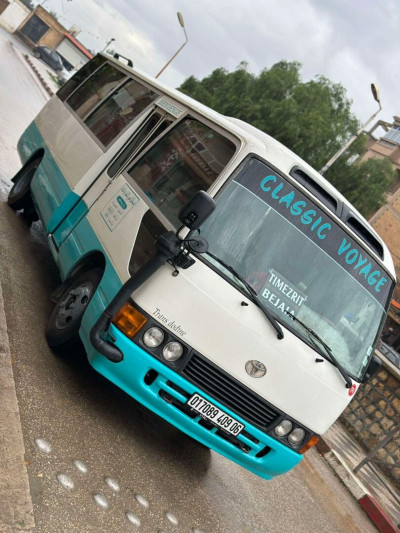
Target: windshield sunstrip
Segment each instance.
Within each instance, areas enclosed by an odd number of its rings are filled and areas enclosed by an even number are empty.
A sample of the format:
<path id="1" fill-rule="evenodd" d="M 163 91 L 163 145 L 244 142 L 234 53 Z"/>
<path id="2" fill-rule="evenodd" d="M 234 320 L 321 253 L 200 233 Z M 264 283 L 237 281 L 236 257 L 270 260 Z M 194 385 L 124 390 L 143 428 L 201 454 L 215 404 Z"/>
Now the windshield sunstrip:
<path id="1" fill-rule="evenodd" d="M 391 285 L 390 278 L 374 259 L 350 237 L 341 227 L 336 224 L 321 210 L 304 195 L 276 173 L 271 168 L 254 158 L 236 177 L 234 181 L 249 190 L 266 204 L 270 206 L 309 238 L 341 266 L 357 281 L 379 302 L 382 307 L 386 305 Z"/>

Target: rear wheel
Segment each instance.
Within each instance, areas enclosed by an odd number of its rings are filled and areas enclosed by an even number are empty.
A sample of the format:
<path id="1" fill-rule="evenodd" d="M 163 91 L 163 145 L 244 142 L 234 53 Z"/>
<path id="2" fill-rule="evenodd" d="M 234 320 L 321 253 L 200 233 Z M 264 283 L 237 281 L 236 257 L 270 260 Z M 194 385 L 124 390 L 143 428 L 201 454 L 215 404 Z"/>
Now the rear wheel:
<path id="1" fill-rule="evenodd" d="M 14 180 L 14 183 L 8 195 L 8 205 L 15 210 L 18 210 L 28 208 L 32 208 L 33 204 L 31 196 L 30 187 L 32 179 L 41 161 L 37 160 L 31 162 L 18 173 Z"/>
<path id="2" fill-rule="evenodd" d="M 104 272 L 99 268 L 94 268 L 77 275 L 68 288 L 64 291 L 56 305 L 50 318 L 46 331 L 46 339 L 49 346 L 53 348 L 61 348 L 65 345 L 79 340 L 79 331 L 82 319 L 88 305 L 93 296 Z"/>

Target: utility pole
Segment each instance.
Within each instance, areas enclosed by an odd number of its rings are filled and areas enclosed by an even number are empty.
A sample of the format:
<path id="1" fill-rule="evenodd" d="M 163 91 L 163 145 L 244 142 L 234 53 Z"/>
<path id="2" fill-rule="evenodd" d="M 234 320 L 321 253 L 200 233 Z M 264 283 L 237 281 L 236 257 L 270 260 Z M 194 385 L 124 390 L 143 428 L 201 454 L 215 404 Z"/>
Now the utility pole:
<path id="1" fill-rule="evenodd" d="M 339 150 L 324 166 L 319 172 L 322 176 L 326 172 L 335 161 L 342 155 L 364 130 L 369 123 L 373 120 L 382 109 L 379 93 L 379 89 L 376 84 L 372 83 L 371 88 L 372 93 L 375 100 L 379 105 L 379 108 L 360 128 Z"/>

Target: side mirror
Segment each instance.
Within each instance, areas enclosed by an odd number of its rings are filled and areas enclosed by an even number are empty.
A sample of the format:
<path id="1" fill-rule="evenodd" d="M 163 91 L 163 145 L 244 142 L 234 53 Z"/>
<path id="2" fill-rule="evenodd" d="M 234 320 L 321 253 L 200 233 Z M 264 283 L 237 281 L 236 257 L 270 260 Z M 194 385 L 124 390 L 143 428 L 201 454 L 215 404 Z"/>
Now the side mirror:
<path id="1" fill-rule="evenodd" d="M 205 191 L 198 191 L 191 199 L 188 203 L 183 206 L 179 213 L 178 217 L 181 223 L 191 230 L 195 230 L 199 228 L 211 214 L 214 210 L 216 206 L 215 202 Z"/>
<path id="2" fill-rule="evenodd" d="M 375 355 L 373 355 L 370 361 L 364 376 L 362 380 L 362 383 L 366 383 L 368 381 L 380 370 L 382 366 L 382 362 L 380 358 Z"/>

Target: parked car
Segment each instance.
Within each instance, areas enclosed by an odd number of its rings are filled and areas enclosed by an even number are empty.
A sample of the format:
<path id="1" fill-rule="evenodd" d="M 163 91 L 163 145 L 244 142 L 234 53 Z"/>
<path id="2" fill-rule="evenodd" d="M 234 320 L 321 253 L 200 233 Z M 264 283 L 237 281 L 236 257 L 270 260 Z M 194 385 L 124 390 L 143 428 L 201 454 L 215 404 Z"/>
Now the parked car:
<path id="1" fill-rule="evenodd" d="M 63 70 L 64 67 L 60 55 L 56 51 L 52 50 L 46 46 L 36 45 L 33 50 L 33 54 L 35 58 L 40 58 L 44 61 L 56 71 Z"/>
<path id="2" fill-rule="evenodd" d="M 400 369 L 400 354 L 390 346 L 383 342 L 381 342 L 379 347 L 378 345 L 378 350 L 397 367 Z"/>
<path id="3" fill-rule="evenodd" d="M 57 71 L 57 79 L 60 85 L 62 85 L 72 77 L 75 72 L 76 71 L 69 71 L 65 69 L 64 69 Z"/>

